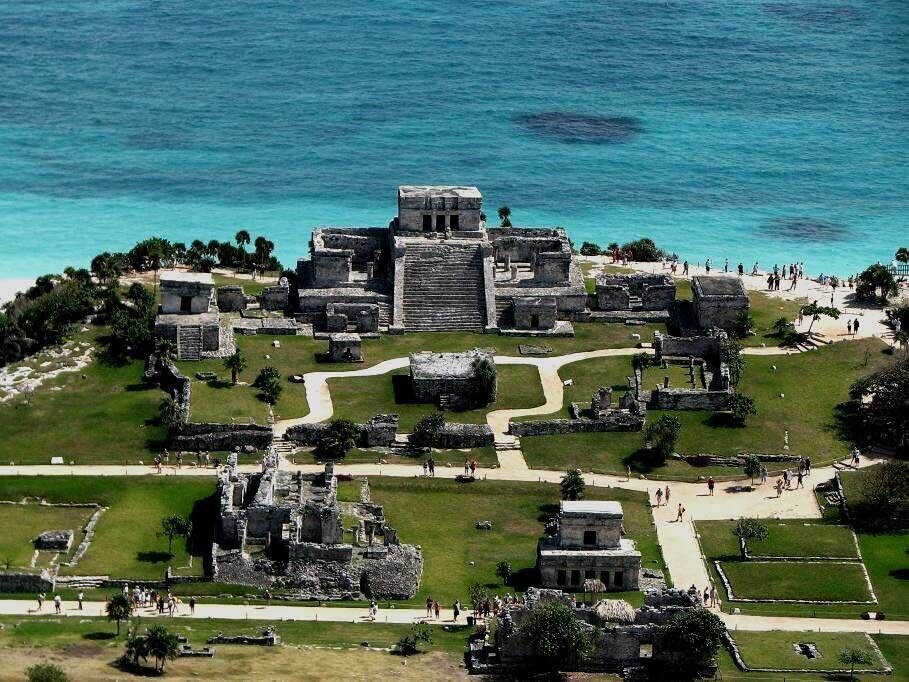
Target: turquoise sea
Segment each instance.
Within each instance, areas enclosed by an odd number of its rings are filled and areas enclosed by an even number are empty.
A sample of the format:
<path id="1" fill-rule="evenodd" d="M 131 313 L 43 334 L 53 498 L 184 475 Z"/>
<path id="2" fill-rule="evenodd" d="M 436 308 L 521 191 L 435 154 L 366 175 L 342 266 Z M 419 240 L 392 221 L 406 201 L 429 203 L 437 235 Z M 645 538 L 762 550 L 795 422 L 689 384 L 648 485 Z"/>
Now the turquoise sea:
<path id="1" fill-rule="evenodd" d="M 471 183 L 483 190 L 490 216 L 501 203 L 512 207 L 515 225 L 564 225 L 577 243 L 587 238 L 604 243 L 645 235 L 691 259 L 769 264 L 803 259 L 811 272 L 850 272 L 909 245 L 909 4 L 904 0 L 738 0 L 537 0 L 325 2 L 321 0 L 191 0 L 19 0 L 0 3 L 0 278 L 31 276 L 86 262 L 98 251 L 126 248 L 143 236 L 160 234 L 175 240 L 229 238 L 240 228 L 272 238 L 286 264 L 305 252 L 310 229 L 316 225 L 385 225 L 395 212 L 395 186 L 404 183 Z"/>

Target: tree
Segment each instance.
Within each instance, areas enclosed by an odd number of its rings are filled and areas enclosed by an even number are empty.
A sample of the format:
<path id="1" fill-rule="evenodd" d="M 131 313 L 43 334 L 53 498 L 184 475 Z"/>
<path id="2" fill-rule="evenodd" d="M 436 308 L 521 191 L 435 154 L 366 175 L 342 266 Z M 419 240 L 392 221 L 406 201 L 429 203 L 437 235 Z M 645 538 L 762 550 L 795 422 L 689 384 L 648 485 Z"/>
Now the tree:
<path id="1" fill-rule="evenodd" d="M 904 247 L 900 247 L 895 254 L 895 260 L 902 263 L 909 263 L 909 248 Z"/>
<path id="2" fill-rule="evenodd" d="M 445 422 L 444 415 L 440 412 L 436 412 L 426 414 L 418 420 L 412 430 L 410 438 L 410 442 L 419 447 L 427 447 L 432 445 L 436 440 L 437 435 L 444 426 Z"/>
<path id="3" fill-rule="evenodd" d="M 679 652 L 683 655 L 671 658 L 674 674 L 680 677 L 690 677 L 697 674 L 699 670 L 712 661 L 721 645 L 727 627 L 720 618 L 705 608 L 682 609 L 680 614 L 662 627 L 661 648 Z"/>
<path id="4" fill-rule="evenodd" d="M 90 267 L 92 273 L 102 285 L 107 285 L 118 278 L 122 273 L 118 260 L 107 251 L 97 255 L 92 259 Z"/>
<path id="5" fill-rule="evenodd" d="M 233 354 L 224 359 L 224 365 L 226 369 L 230 370 L 231 374 L 231 380 L 233 385 L 237 385 L 239 376 L 245 369 L 247 365 L 247 360 L 241 349 L 237 347 Z"/>
<path id="6" fill-rule="evenodd" d="M 582 499 L 586 485 L 580 469 L 569 469 L 562 478 L 560 483 L 562 496 L 562 500 L 578 500 Z"/>
<path id="7" fill-rule="evenodd" d="M 67 682 L 70 678 L 60 666 L 48 663 L 39 663 L 30 666 L 25 670 L 27 682 Z"/>
<path id="8" fill-rule="evenodd" d="M 720 359 L 728 368 L 730 384 L 734 387 L 738 385 L 745 370 L 745 360 L 742 347 L 738 339 L 731 337 L 727 337 L 720 346 Z"/>
<path id="9" fill-rule="evenodd" d="M 620 249 L 630 255 L 631 260 L 645 262 L 655 262 L 660 260 L 666 255 L 664 251 L 658 248 L 652 240 L 648 238 L 642 238 L 624 244 Z"/>
<path id="10" fill-rule="evenodd" d="M 520 637 L 526 650 L 538 666 L 545 670 L 552 671 L 572 669 L 576 663 L 586 658 L 591 650 L 591 639 L 583 624 L 575 615 L 570 607 L 560 601 L 550 601 L 541 604 L 527 612 L 516 632 Z"/>
<path id="11" fill-rule="evenodd" d="M 143 661 L 147 661 L 149 654 L 147 644 L 147 639 L 145 635 L 138 635 L 129 630 L 125 648 L 125 653 L 124 655 L 128 662 L 135 666 L 138 666 L 140 657 Z"/>
<path id="12" fill-rule="evenodd" d="M 744 426 L 748 416 L 756 414 L 755 401 L 750 397 L 740 393 L 734 393 L 730 399 L 730 411 L 735 422 Z"/>
<path id="13" fill-rule="evenodd" d="M 580 254 L 586 256 L 597 256 L 602 255 L 603 252 L 601 248 L 595 243 L 587 241 L 584 241 L 580 249 Z"/>
<path id="14" fill-rule="evenodd" d="M 751 483 L 753 486 L 754 478 L 760 474 L 762 466 L 761 461 L 757 456 L 752 454 L 745 457 L 744 464 L 744 475 L 751 477 Z"/>
<path id="15" fill-rule="evenodd" d="M 473 611 L 475 615 L 479 613 L 481 607 L 488 596 L 487 590 L 479 582 L 473 581 L 468 588 L 468 594 Z"/>
<path id="16" fill-rule="evenodd" d="M 747 553 L 746 540 L 765 540 L 768 534 L 768 528 L 762 521 L 752 518 L 740 517 L 732 529 L 732 533 L 739 539 L 739 543 L 740 555 L 743 560 L 747 559 Z"/>
<path id="17" fill-rule="evenodd" d="M 247 230 L 239 230 L 235 236 L 235 240 L 239 248 L 242 250 L 243 248 L 251 243 L 251 239 L 250 234 Z"/>
<path id="18" fill-rule="evenodd" d="M 159 406 L 159 418 L 161 424 L 170 428 L 176 428 L 185 422 L 185 412 L 179 402 L 174 397 L 166 397 L 161 399 Z"/>
<path id="19" fill-rule="evenodd" d="M 898 293 L 898 285 L 893 275 L 886 266 L 878 264 L 869 267 L 857 276 L 855 290 L 855 295 L 858 300 L 867 301 L 873 301 L 879 296 L 880 304 L 886 304 L 889 297 L 894 296 Z"/>
<path id="20" fill-rule="evenodd" d="M 117 636 L 120 636 L 120 628 L 121 622 L 128 620 L 131 616 L 133 612 L 133 606 L 131 600 L 125 595 L 119 593 L 112 596 L 106 605 L 106 612 L 108 620 L 117 622 Z"/>
<path id="21" fill-rule="evenodd" d="M 277 369 L 271 366 L 265 366 L 260 371 L 252 385 L 261 391 L 263 397 L 268 403 L 274 405 L 277 401 L 283 389 L 280 379 L 280 374 Z"/>
<path id="22" fill-rule="evenodd" d="M 254 245 L 255 249 L 255 262 L 261 273 L 263 273 L 267 270 L 272 253 L 274 249 L 274 243 L 260 236 L 255 239 Z"/>
<path id="23" fill-rule="evenodd" d="M 172 660 L 176 657 L 179 646 L 179 640 L 176 634 L 169 631 L 162 625 L 155 624 L 149 628 L 145 637 L 145 645 L 149 655 L 154 656 L 155 660 L 155 667 L 156 671 L 163 672 L 166 660 Z"/>
<path id="24" fill-rule="evenodd" d="M 172 548 L 172 544 L 175 537 L 189 537 L 192 527 L 192 523 L 188 518 L 186 519 L 178 515 L 173 515 L 161 519 L 161 528 L 159 535 L 167 538 L 168 542 L 168 554 L 173 555 Z"/>
<path id="25" fill-rule="evenodd" d="M 752 334 L 755 328 L 755 319 L 745 311 L 742 311 L 736 319 L 734 327 L 734 331 L 737 337 L 744 338 Z"/>
<path id="26" fill-rule="evenodd" d="M 877 442 L 901 449 L 909 449 L 909 356 L 902 354 L 870 374 L 860 378 L 852 386 L 850 391 L 857 423 L 855 424 L 857 432 L 872 438 Z"/>
<path id="27" fill-rule="evenodd" d="M 909 346 L 909 333 L 906 329 L 902 329 L 899 331 L 894 333 L 894 343 L 899 345 L 902 349 L 906 350 Z"/>
<path id="28" fill-rule="evenodd" d="M 507 585 L 509 582 L 513 574 L 511 564 L 506 560 L 502 560 L 498 562 L 495 570 L 496 574 L 501 580 L 503 585 Z"/>
<path id="29" fill-rule="evenodd" d="M 674 451 L 676 442 L 681 432 L 682 426 L 678 418 L 672 415 L 665 414 L 645 428 L 645 443 L 649 443 L 649 448 L 653 456 L 653 464 L 662 465 L 670 454 Z"/>
<path id="30" fill-rule="evenodd" d="M 173 340 L 166 339 L 160 339 L 156 345 L 156 354 L 158 358 L 164 365 L 172 362 L 177 358 L 177 347 Z"/>
<path id="31" fill-rule="evenodd" d="M 321 455 L 335 459 L 339 459 L 345 457 L 348 451 L 355 446 L 359 431 L 357 425 L 348 419 L 331 419 L 318 440 L 317 449 Z"/>
<path id="32" fill-rule="evenodd" d="M 431 644 L 432 640 L 432 632 L 430 626 L 425 623 L 414 623 L 409 633 L 401 638 L 397 644 L 397 652 L 404 656 L 409 656 L 420 652 L 419 645 L 422 643 Z"/>
<path id="33" fill-rule="evenodd" d="M 793 322 L 783 316 L 774 321 L 771 326 L 775 335 L 780 338 L 785 338 L 790 333 L 794 326 Z"/>
<path id="34" fill-rule="evenodd" d="M 809 316 L 811 319 L 807 333 L 810 334 L 812 330 L 813 324 L 823 316 L 827 316 L 833 319 L 838 319 L 840 315 L 840 311 L 836 307 L 818 305 L 817 301 L 803 307 L 802 312 L 805 316 Z"/>
<path id="35" fill-rule="evenodd" d="M 850 677 L 854 679 L 855 665 L 870 665 L 873 661 L 871 654 L 862 649 L 850 648 L 846 647 L 841 650 L 838 656 L 838 660 L 841 664 L 850 666 Z"/>
<path id="36" fill-rule="evenodd" d="M 504 205 L 499 207 L 497 212 L 500 220 L 500 225 L 504 228 L 508 228 L 512 227 L 512 222 L 511 224 L 510 218 L 512 211 L 508 206 Z"/>
<path id="37" fill-rule="evenodd" d="M 473 367 L 477 382 L 479 385 L 479 390 L 483 400 L 487 403 L 495 402 L 497 394 L 497 372 L 494 364 L 488 357 L 478 357 L 473 362 Z"/>
<path id="38" fill-rule="evenodd" d="M 858 494 L 851 494 L 847 500 L 849 514 L 853 524 L 861 528 L 876 531 L 895 529 L 905 529 L 909 524 L 909 462 L 893 460 L 863 470 L 855 475 L 860 482 Z"/>

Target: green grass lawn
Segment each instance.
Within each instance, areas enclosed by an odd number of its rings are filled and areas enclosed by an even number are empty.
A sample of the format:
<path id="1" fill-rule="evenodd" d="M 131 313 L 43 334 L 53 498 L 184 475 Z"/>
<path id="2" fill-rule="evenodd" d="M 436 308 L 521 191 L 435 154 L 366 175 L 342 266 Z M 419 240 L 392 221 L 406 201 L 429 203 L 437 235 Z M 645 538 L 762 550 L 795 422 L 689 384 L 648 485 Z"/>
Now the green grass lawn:
<path id="1" fill-rule="evenodd" d="M 864 669 L 884 670 L 883 666 L 864 634 L 858 633 L 782 632 L 777 631 L 767 632 L 736 631 L 733 635 L 744 663 L 750 668 L 757 668 L 791 670 L 842 670 L 849 671 L 849 667 L 844 668 L 837 660 L 839 653 L 845 648 L 862 650 L 872 656 L 873 664 L 860 666 Z M 794 645 L 800 643 L 810 643 L 816 646 L 821 657 L 812 659 L 795 652 Z"/>
<path id="2" fill-rule="evenodd" d="M 810 455 L 815 467 L 847 456 L 851 445 L 836 423 L 836 406 L 847 399 L 850 383 L 886 360 L 883 343 L 873 338 L 852 342 L 837 343 L 815 351 L 784 356 L 748 356 L 746 369 L 739 391 L 754 398 L 757 412 L 744 427 L 732 425 L 725 419 L 707 412 L 687 411 L 671 412 L 682 422 L 682 432 L 676 449 L 683 453 L 711 453 L 725 455 L 747 452 L 782 452 L 785 431 L 789 430 L 789 443 L 793 453 Z M 534 468 L 562 469 L 573 467 L 604 473 L 624 473 L 626 465 L 631 465 L 633 471 L 664 477 L 676 475 L 672 467 L 651 470 L 634 455 L 644 442 L 641 433 L 604 433 L 530 437 L 522 438 L 522 446 L 529 465 Z M 566 400 L 587 400 L 595 385 L 606 385 L 620 377 L 621 365 L 613 360 L 627 361 L 627 357 L 588 360 L 563 366 L 560 376 L 578 378 L 576 386 L 566 392 Z M 692 479 L 698 475 L 737 474 L 736 470 L 722 469 L 717 471 L 687 467 Z M 663 412 L 650 411 L 647 420 L 656 420 Z"/>
<path id="3" fill-rule="evenodd" d="M 3 445 L 0 460 L 4 464 L 49 464 L 52 456 L 61 456 L 66 463 L 86 464 L 135 462 L 140 459 L 148 459 L 150 451 L 161 448 L 166 430 L 157 424 L 158 405 L 163 395 L 158 389 L 143 382 L 144 362 L 134 360 L 121 362 L 108 359 L 100 353 L 104 346 L 97 341 L 104 329 L 97 329 L 88 334 L 75 336 L 77 340 L 89 340 L 95 343 L 100 356 L 79 372 L 63 374 L 42 384 L 34 393 L 29 405 L 18 399 L 0 405 L 0 441 Z"/>
<path id="4" fill-rule="evenodd" d="M 424 570 L 421 588 L 412 602 L 421 603 L 429 596 L 446 604 L 466 599 L 469 585 L 476 581 L 501 594 L 528 585 L 535 565 L 537 540 L 542 536 L 544 521 L 558 511 L 559 489 L 555 484 L 479 481 L 462 485 L 453 480 L 370 478 L 371 499 L 383 505 L 389 524 L 396 528 L 401 542 L 421 545 L 424 553 Z M 645 567 L 664 568 L 646 494 L 627 490 L 588 488 L 586 498 L 618 500 L 624 505 L 626 535 L 637 542 Z M 504 586 L 495 574 L 495 566 L 501 560 L 509 561 L 517 577 L 512 585 Z M 359 490 L 359 481 L 341 483 L 341 496 L 355 500 Z M 491 531 L 476 530 L 475 522 L 488 519 L 494 524 Z M 640 592 L 625 595 L 635 603 L 641 604 Z"/>
<path id="5" fill-rule="evenodd" d="M 799 520 L 795 519 L 779 520 L 768 519 L 761 522 L 768 528 L 768 536 L 763 540 L 747 540 L 749 554 L 754 557 L 811 557 L 858 558 L 852 531 L 846 526 L 823 524 L 815 520 Z M 738 539 L 732 533 L 736 521 L 703 521 L 696 524 L 704 554 L 710 558 L 739 557 Z"/>
<path id="6" fill-rule="evenodd" d="M 407 432 L 424 415 L 437 411 L 435 405 L 398 401 L 395 390 L 405 393 L 409 370 L 403 369 L 388 374 L 369 377 L 343 378 L 329 379 L 328 384 L 334 407 L 334 416 L 349 419 L 356 422 L 363 422 L 379 413 L 394 413 L 400 416 L 400 430 Z M 545 401 L 537 367 L 528 365 L 498 365 L 498 378 L 497 400 L 486 407 L 462 411 L 446 411 L 445 416 L 448 421 L 463 423 L 485 423 L 487 413 L 496 410 L 529 408 L 542 405 Z"/>
<path id="7" fill-rule="evenodd" d="M 872 601 L 867 588 L 864 572 L 860 563 L 778 561 L 774 562 L 744 561 L 722 561 L 721 567 L 730 583 L 736 599 L 834 601 Z"/>
<path id="8" fill-rule="evenodd" d="M 270 279 L 266 281 L 259 279 L 254 280 L 216 273 L 212 273 L 215 288 L 228 285 L 237 285 L 242 286 L 246 295 L 260 295 L 266 286 L 275 286 L 278 282 Z"/>
<path id="9" fill-rule="evenodd" d="M 71 551 L 61 552 L 60 561 L 66 560 L 75 550 L 83 536 L 82 529 L 95 510 L 90 508 L 52 507 L 35 504 L 26 505 L 0 505 L 0 561 L 3 565 L 18 569 L 29 567 L 35 549 L 33 541 L 40 533 L 50 530 L 73 530 L 74 536 Z M 56 552 L 50 551 L 42 551 L 34 568 L 40 569 L 48 566 L 50 560 Z"/>
<path id="10" fill-rule="evenodd" d="M 0 478 L 0 499 L 20 499 L 24 497 L 44 497 L 50 502 L 95 502 L 110 507 L 99 520 L 93 542 L 77 565 L 62 570 L 63 574 L 108 575 L 118 578 L 143 579 L 161 579 L 167 566 L 172 566 L 178 573 L 197 575 L 202 573 L 202 552 L 205 546 L 200 539 L 194 551 L 195 558 L 192 569 L 187 568 L 189 556 L 183 541 L 175 539 L 172 558 L 168 553 L 167 539 L 158 536 L 161 519 L 172 514 L 189 516 L 196 506 L 215 493 L 215 478 L 133 477 L 49 477 L 24 476 Z M 201 538 L 210 535 L 209 524 L 205 519 L 196 525 Z M 12 507 L 0 504 L 0 519 L 4 519 Z"/>

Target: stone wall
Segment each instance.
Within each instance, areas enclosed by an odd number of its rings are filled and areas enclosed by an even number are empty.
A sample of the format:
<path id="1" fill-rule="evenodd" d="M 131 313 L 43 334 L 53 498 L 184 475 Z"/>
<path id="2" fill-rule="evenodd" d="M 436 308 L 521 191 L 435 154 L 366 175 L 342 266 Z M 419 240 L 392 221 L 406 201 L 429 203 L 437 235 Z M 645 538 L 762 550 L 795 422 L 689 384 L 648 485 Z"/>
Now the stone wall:
<path id="1" fill-rule="evenodd" d="M 33 593 L 49 593 L 53 591 L 55 587 L 55 578 L 48 571 L 44 570 L 39 573 L 17 572 L 0 572 L 0 593 L 28 592 Z"/>
<path id="2" fill-rule="evenodd" d="M 674 388 L 657 388 L 652 391 L 648 407 L 652 409 L 663 410 L 728 411 L 731 407 L 733 393 L 729 391 L 711 391 L 700 389 Z"/>
<path id="3" fill-rule="evenodd" d="M 174 431 L 170 438 L 171 447 L 179 450 L 196 451 L 223 450 L 231 450 L 250 446 L 262 451 L 272 444 L 273 435 L 271 427 L 254 424 L 238 424 L 196 423 L 188 422 Z"/>
<path id="4" fill-rule="evenodd" d="M 265 310 L 280 311 L 287 310 L 289 298 L 289 288 L 284 286 L 277 285 L 265 287 L 259 297 L 261 308 Z"/>
<path id="5" fill-rule="evenodd" d="M 534 263 L 534 281 L 541 284 L 567 284 L 570 278 L 571 252 L 567 248 L 554 252 L 541 252 L 536 255 Z"/>
<path id="6" fill-rule="evenodd" d="M 643 429 L 645 418 L 643 414 L 634 414 L 630 412 L 616 410 L 607 412 L 602 419 L 556 419 L 525 421 L 510 421 L 508 433 L 517 436 L 535 436 L 574 433 L 619 432 L 639 431 Z"/>
<path id="7" fill-rule="evenodd" d="M 378 414 L 366 423 L 356 424 L 359 433 L 357 440 L 357 447 L 373 447 L 388 446 L 394 443 L 398 428 L 399 420 L 397 415 L 386 415 Z M 285 439 L 302 446 L 316 446 L 328 426 L 327 422 L 298 424 L 288 428 L 285 433 Z"/>
<path id="8" fill-rule="evenodd" d="M 711 335 L 683 337 L 671 336 L 655 332 L 653 338 L 653 346 L 656 363 L 660 362 L 664 356 L 673 357 L 691 357 L 709 359 L 717 359 L 719 355 L 721 342 L 724 335 L 718 329 Z"/>
<path id="9" fill-rule="evenodd" d="M 346 303 L 333 302 L 326 305 L 326 331 L 331 332 L 343 332 L 347 330 L 349 324 L 354 324 L 358 333 L 374 333 L 379 331 L 379 306 L 374 303 L 360 303 L 356 302 Z"/>
<path id="10" fill-rule="evenodd" d="M 488 424 L 461 424 L 445 422 L 439 431 L 433 435 L 429 444 L 432 448 L 443 449 L 470 449 L 480 447 L 490 446 L 494 444 L 494 435 Z"/>
<path id="11" fill-rule="evenodd" d="M 554 297 L 522 297 L 514 299 L 513 306 L 514 327 L 518 329 L 554 329 L 557 319 L 557 304 Z"/>
<path id="12" fill-rule="evenodd" d="M 236 285 L 221 286 L 217 290 L 217 305 L 220 312 L 239 312 L 246 309 L 246 297 L 242 286 Z"/>
<path id="13" fill-rule="evenodd" d="M 352 267 L 352 251 L 329 251 L 313 252 L 312 267 L 315 287 L 329 287 L 349 282 L 351 277 Z"/>

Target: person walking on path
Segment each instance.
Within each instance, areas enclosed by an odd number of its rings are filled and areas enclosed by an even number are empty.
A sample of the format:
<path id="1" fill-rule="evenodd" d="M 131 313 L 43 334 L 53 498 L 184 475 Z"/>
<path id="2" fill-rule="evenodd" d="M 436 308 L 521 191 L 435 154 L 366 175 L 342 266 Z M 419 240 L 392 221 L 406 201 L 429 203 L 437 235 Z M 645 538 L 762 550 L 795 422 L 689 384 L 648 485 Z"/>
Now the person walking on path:
<path id="1" fill-rule="evenodd" d="M 37 604 L 38 602 L 37 610 L 40 611 L 42 610 L 44 601 L 45 599 L 45 594 L 43 593 L 39 593 L 37 597 Z"/>
<path id="2" fill-rule="evenodd" d="M 630 465 L 626 465 L 626 478 L 629 482 L 631 479 L 631 470 Z"/>
<path id="3" fill-rule="evenodd" d="M 811 467 L 811 463 L 810 456 L 805 458 L 805 476 L 810 475 Z"/>
<path id="4" fill-rule="evenodd" d="M 686 276 L 689 274 L 689 263 L 686 259 L 683 264 L 683 272 L 682 274 Z"/>
<path id="5" fill-rule="evenodd" d="M 761 478 L 760 482 L 762 486 L 764 484 L 767 482 L 769 474 L 767 467 L 763 464 L 761 467 Z"/>
<path id="6" fill-rule="evenodd" d="M 781 495 L 783 488 L 783 479 L 779 478 L 776 483 L 775 487 L 777 492 L 777 497 L 778 499 Z"/>
<path id="7" fill-rule="evenodd" d="M 797 488 L 804 488 L 803 481 L 803 474 L 801 470 L 797 473 Z"/>
<path id="8" fill-rule="evenodd" d="M 440 606 L 439 602 L 434 600 L 433 603 L 433 607 L 436 621 L 437 620 L 439 620 L 440 616 Z"/>
<path id="9" fill-rule="evenodd" d="M 54 597 L 54 601 L 56 615 L 61 613 L 61 601 L 62 601 L 58 593 Z"/>
<path id="10" fill-rule="evenodd" d="M 433 604 L 433 600 L 431 597 L 427 597 L 426 602 L 426 616 L 428 619 L 432 619 Z"/>
<path id="11" fill-rule="evenodd" d="M 189 604 L 191 615 L 194 615 L 194 613 L 196 602 L 194 597 L 190 597 Z"/>
<path id="12" fill-rule="evenodd" d="M 707 479 L 707 484 L 709 492 L 709 496 L 713 496 L 714 494 L 715 481 L 713 477 L 711 476 Z"/>
<path id="13" fill-rule="evenodd" d="M 852 335 L 852 320 L 848 318 L 847 323 L 847 335 Z"/>
<path id="14" fill-rule="evenodd" d="M 670 501 L 670 489 L 668 485 L 665 486 L 664 495 L 667 507 L 668 506 Z"/>
<path id="15" fill-rule="evenodd" d="M 857 335 L 857 334 L 859 330 L 859 321 L 856 317 L 853 322 L 853 335 Z"/>
<path id="16" fill-rule="evenodd" d="M 77 594 L 78 610 L 83 610 L 83 607 L 84 595 L 81 591 Z"/>
<path id="17" fill-rule="evenodd" d="M 460 602 L 456 600 L 453 605 L 453 620 L 456 624 L 458 621 L 461 610 L 461 606 Z"/>
<path id="18" fill-rule="evenodd" d="M 431 456 L 428 461 L 429 473 L 430 477 L 434 477 L 435 473 L 435 462 L 434 460 Z"/>
<path id="19" fill-rule="evenodd" d="M 683 521 L 683 517 L 685 510 L 681 503 L 678 504 L 677 516 L 676 520 L 677 522 L 681 522 Z"/>
<path id="20" fill-rule="evenodd" d="M 657 488 L 656 495 L 657 505 L 655 506 L 661 506 L 661 505 L 663 494 L 662 488 Z"/>

